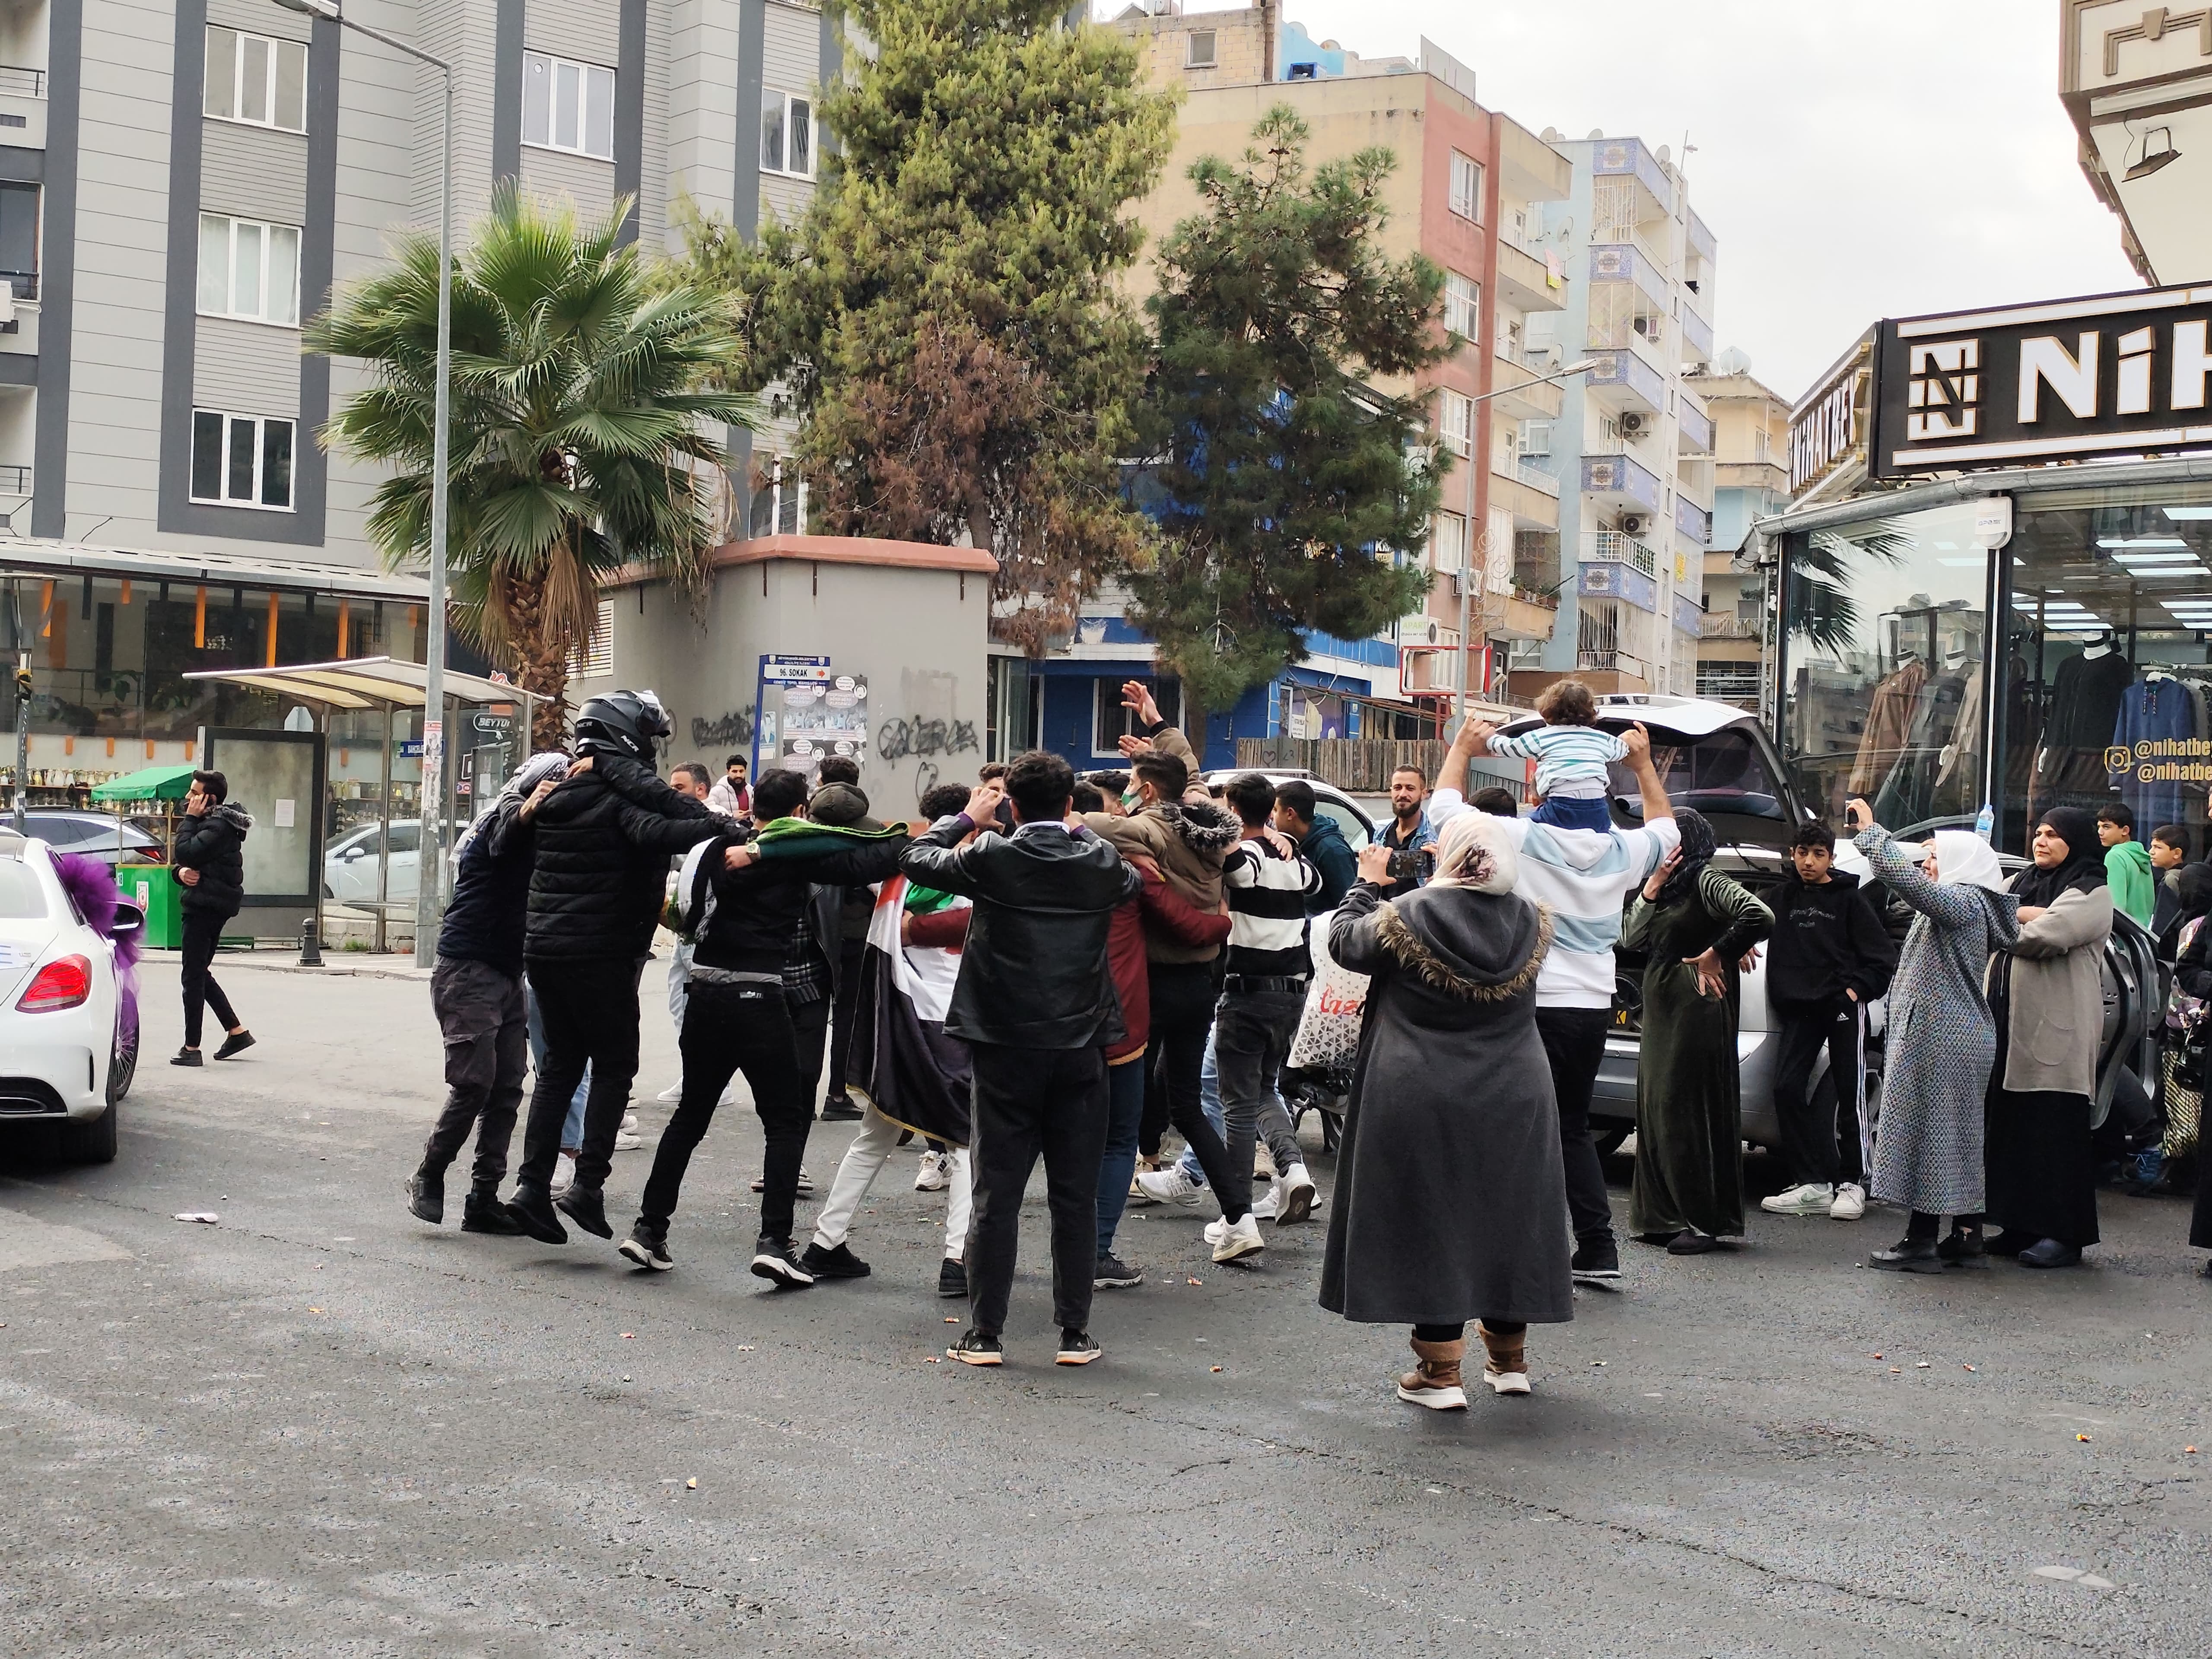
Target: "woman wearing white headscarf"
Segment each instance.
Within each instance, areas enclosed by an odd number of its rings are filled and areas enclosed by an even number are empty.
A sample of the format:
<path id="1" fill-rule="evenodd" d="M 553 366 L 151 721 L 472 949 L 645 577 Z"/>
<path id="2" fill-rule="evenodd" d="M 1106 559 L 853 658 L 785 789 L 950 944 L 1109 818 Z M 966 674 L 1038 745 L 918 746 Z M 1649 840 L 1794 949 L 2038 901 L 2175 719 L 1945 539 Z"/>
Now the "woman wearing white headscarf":
<path id="1" fill-rule="evenodd" d="M 1887 1062 L 1872 1175 L 1873 1196 L 1911 1212 L 1905 1237 L 1895 1247 L 1874 1253 L 1872 1266 L 1936 1274 L 1948 1267 L 1986 1265 L 1982 1223 L 1985 1206 L 1984 1097 L 1997 1046 L 1995 1022 L 1984 990 L 1990 957 L 2018 939 L 2017 900 L 2002 890 L 2004 876 L 1995 850 L 1970 831 L 1937 830 L 1929 843 L 1900 843 L 1876 824 L 1863 800 L 1846 805 L 1846 822 L 1856 829 L 1856 844 L 1878 879 L 1917 912 L 1887 995 Z M 1939 1241 L 1941 1220 L 1952 1216 L 1954 1230 Z"/>
<path id="2" fill-rule="evenodd" d="M 1527 1324 L 1571 1320 L 1573 1293 L 1565 1246 L 1570 1228 L 1550 1069 L 1534 1023 L 1534 983 L 1553 935 L 1551 913 L 1513 895 L 1518 856 L 1499 819 L 1470 811 L 1450 819 L 1441 834 L 1436 876 L 1427 886 L 1387 902 L 1389 849 L 1372 846 L 1360 854 L 1358 878 L 1334 915 L 1328 949 L 1341 967 L 1371 975 L 1344 1128 L 1320 1294 L 1321 1305 L 1353 1322 L 1410 1325 L 1418 1367 L 1398 1382 L 1399 1398 L 1432 1409 L 1465 1409 L 1466 1322 L 1477 1319 L 1487 1356 L 1484 1378 L 1499 1395 L 1529 1392 L 1523 1349 Z"/>

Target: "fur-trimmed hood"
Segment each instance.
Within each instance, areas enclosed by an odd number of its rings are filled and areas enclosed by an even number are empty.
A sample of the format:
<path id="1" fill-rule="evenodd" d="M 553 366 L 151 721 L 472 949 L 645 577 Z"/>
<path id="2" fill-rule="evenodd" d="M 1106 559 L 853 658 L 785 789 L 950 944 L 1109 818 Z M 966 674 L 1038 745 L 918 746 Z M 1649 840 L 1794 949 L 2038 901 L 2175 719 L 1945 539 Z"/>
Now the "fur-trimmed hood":
<path id="1" fill-rule="evenodd" d="M 1224 808 L 1209 801 L 1205 803 L 1158 803 L 1146 811 L 1164 821 L 1184 844 L 1200 854 L 1220 858 L 1242 838 L 1242 825 L 1237 817 Z"/>
<path id="2" fill-rule="evenodd" d="M 1492 895 L 1468 889 L 1425 889 L 1377 908 L 1377 938 L 1408 975 L 1442 995 L 1468 1002 L 1499 1002 L 1511 999 L 1531 988 L 1554 938 L 1552 910 L 1509 895 Z"/>

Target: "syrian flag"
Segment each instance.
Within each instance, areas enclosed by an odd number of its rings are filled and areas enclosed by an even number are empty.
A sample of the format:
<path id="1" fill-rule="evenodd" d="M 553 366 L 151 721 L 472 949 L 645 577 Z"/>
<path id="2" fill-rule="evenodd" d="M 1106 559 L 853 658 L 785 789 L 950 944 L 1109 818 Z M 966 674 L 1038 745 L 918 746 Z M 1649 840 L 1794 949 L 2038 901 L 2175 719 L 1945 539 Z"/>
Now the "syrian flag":
<path id="1" fill-rule="evenodd" d="M 950 949 L 902 945 L 899 933 L 910 886 L 905 877 L 885 880 L 878 889 L 866 939 L 847 1076 L 881 1115 L 917 1134 L 961 1148 L 969 1144 L 970 1057 L 964 1043 L 945 1034 L 944 1023 L 959 970 L 960 953 Z"/>

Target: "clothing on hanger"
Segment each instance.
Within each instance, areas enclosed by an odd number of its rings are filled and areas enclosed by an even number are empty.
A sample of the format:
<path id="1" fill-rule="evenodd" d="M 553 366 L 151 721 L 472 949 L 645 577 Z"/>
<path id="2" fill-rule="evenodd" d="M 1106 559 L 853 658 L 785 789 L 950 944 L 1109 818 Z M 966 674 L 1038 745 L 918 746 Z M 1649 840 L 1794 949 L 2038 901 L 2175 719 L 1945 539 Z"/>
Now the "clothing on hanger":
<path id="1" fill-rule="evenodd" d="M 2135 678 L 2133 667 L 2115 651 L 2097 656 L 2075 655 L 2060 663 L 2054 676 L 2052 702 L 2042 745 L 2051 750 L 2103 748 L 2110 742 L 2123 694 Z"/>
<path id="2" fill-rule="evenodd" d="M 2125 752 L 2141 743 L 2152 744 L 2195 738 L 2200 713 L 2197 701 L 2182 682 L 2160 673 L 2137 679 L 2123 689 L 2108 740 L 2112 748 Z M 2146 839 L 2160 824 L 2181 822 L 2184 811 L 2182 786 L 2178 781 L 2139 781 L 2137 766 L 2130 763 L 2113 774 L 2113 783 L 2135 813 L 2139 836 Z M 2186 758 L 2180 755 L 2160 757 L 2154 751 L 2147 759 L 2174 765 Z"/>
<path id="3" fill-rule="evenodd" d="M 1876 793 L 1904 748 L 1929 674 L 1925 665 L 1914 656 L 1877 684 L 1873 693 L 1859 748 L 1849 781 L 1849 793 L 1863 798 Z"/>

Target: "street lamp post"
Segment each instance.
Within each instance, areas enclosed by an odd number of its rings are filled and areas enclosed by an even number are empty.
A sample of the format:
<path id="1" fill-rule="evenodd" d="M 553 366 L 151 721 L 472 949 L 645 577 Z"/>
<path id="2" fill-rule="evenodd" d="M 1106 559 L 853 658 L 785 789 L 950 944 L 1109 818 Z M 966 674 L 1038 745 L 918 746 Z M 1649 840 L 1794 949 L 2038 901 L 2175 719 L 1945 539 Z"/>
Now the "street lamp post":
<path id="1" fill-rule="evenodd" d="M 353 30 L 436 70 L 443 79 L 439 277 L 434 404 L 434 432 L 425 694 L 420 800 L 422 812 L 416 906 L 415 953 L 416 967 L 434 964 L 443 865 L 443 737 L 451 368 L 451 273 L 453 259 L 454 73 L 452 64 L 344 15 L 339 0 L 273 0 L 287 9 Z"/>
<path id="2" fill-rule="evenodd" d="M 1468 716 L 1470 700 L 1469 673 L 1472 660 L 1468 634 L 1472 624 L 1473 574 L 1470 567 L 1476 541 L 1474 527 L 1475 491 L 1473 405 L 1531 384 L 1555 383 L 1587 372 L 1599 366 L 1596 359 L 1585 359 L 1545 375 L 1470 398 L 1468 438 L 1470 450 L 1466 460 L 1466 534 L 1461 552 L 1459 622 L 1460 677 L 1455 713 L 1462 723 Z"/>

